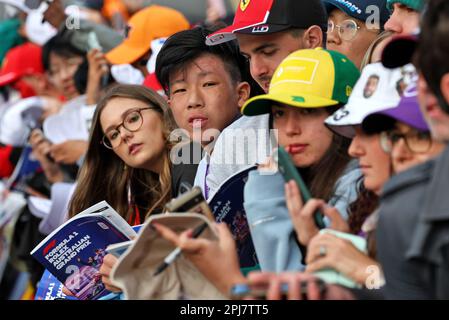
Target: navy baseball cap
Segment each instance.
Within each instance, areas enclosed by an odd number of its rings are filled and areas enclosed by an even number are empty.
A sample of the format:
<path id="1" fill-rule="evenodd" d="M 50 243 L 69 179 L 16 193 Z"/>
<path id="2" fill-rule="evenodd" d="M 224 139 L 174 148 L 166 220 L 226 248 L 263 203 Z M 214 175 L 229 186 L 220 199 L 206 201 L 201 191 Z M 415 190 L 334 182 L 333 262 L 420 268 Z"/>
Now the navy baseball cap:
<path id="1" fill-rule="evenodd" d="M 405 35 L 398 35 L 393 37 L 387 44 L 383 50 L 382 55 L 382 61 L 383 65 L 387 68 L 397 68 L 405 65 L 412 62 L 412 59 L 417 48 L 420 34 L 420 30 L 418 29 L 411 34 Z"/>
<path id="2" fill-rule="evenodd" d="M 374 8 L 369 7 L 374 6 L 379 9 L 380 27 L 382 30 L 384 25 L 390 16 L 390 12 L 387 7 L 387 0 L 354 0 L 350 1 L 346 0 L 323 0 L 323 4 L 324 4 L 328 14 L 336 8 L 342 11 L 351 17 L 365 22 L 370 18 L 371 19 L 376 11 Z"/>

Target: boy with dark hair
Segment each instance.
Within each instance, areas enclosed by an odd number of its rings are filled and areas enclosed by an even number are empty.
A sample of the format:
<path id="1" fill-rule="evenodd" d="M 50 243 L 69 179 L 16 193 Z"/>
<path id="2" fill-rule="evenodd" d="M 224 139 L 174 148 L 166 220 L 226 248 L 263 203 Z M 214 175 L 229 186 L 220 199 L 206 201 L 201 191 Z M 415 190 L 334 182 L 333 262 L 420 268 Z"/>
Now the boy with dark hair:
<path id="1" fill-rule="evenodd" d="M 249 1 L 241 0 L 237 8 L 233 24 L 212 34 L 207 37 L 207 44 L 213 46 L 237 38 L 242 53 L 249 61 L 251 74 L 267 94 L 271 79 L 276 69 L 283 59 L 291 53 L 300 49 L 312 49 L 318 47 L 325 47 L 325 34 L 327 30 L 327 16 L 324 6 L 320 0 L 299 1 L 295 0 L 267 0 Z M 224 134 L 219 137 L 215 146 L 215 151 L 211 159 L 210 173 L 207 177 L 207 184 L 211 191 L 211 197 L 223 182 L 236 173 L 257 163 L 263 163 L 271 153 L 272 146 L 269 128 L 269 120 L 267 114 L 255 117 L 242 117 L 225 130 Z M 232 162 L 228 161 L 228 155 L 238 145 L 235 141 L 253 140 L 247 133 L 243 137 L 241 131 L 254 133 L 257 137 L 255 141 L 246 143 L 246 150 L 243 158 L 235 157 Z"/>
<path id="2" fill-rule="evenodd" d="M 156 74 L 168 97 L 168 101 L 177 125 L 188 133 L 191 139 L 199 142 L 208 153 L 212 152 L 212 143 L 220 132 L 240 116 L 239 110 L 250 94 L 250 84 L 244 79 L 250 79 L 247 63 L 241 54 L 235 41 L 212 47 L 205 45 L 205 37 L 213 31 L 203 27 L 196 28 L 179 32 L 167 39 L 158 56 L 156 63 Z M 196 176 L 195 184 L 201 187 L 206 196 L 208 192 L 204 182 L 207 172 L 209 156 L 206 152 L 205 158 L 200 162 Z M 257 83 L 252 86 L 257 89 Z"/>

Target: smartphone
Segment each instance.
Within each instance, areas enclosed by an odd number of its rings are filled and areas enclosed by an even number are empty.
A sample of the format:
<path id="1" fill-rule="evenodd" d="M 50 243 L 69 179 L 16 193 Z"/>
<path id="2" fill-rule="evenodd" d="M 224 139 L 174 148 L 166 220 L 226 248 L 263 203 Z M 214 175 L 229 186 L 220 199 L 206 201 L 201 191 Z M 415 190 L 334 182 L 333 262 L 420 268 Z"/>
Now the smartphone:
<path id="1" fill-rule="evenodd" d="M 103 49 L 101 45 L 95 32 L 94 31 L 90 31 L 88 34 L 87 43 L 89 51 L 95 49 L 100 50 L 98 51 L 103 51 Z M 101 81 L 101 85 L 103 88 L 107 86 L 109 81 L 109 72 L 103 75 Z"/>
<path id="2" fill-rule="evenodd" d="M 90 50 L 97 49 L 100 51 L 102 51 L 103 50 L 100 44 L 97 36 L 95 32 L 94 31 L 90 31 L 88 34 L 87 42 L 89 49 Z"/>
<path id="3" fill-rule="evenodd" d="M 230 295 L 232 300 L 240 300 L 246 298 L 252 298 L 258 300 L 266 300 L 266 296 L 268 288 L 268 283 L 263 284 L 255 284 L 251 285 L 245 284 L 235 284 L 231 289 Z M 303 301 L 308 299 L 308 281 L 300 281 L 300 290 Z M 326 289 L 326 284 L 321 278 L 317 278 L 314 280 L 317 285 L 320 293 L 320 297 L 324 296 Z M 288 290 L 289 288 L 287 283 L 282 283 L 280 290 L 281 296 L 281 300 L 287 300 L 288 296 Z"/>
<path id="4" fill-rule="evenodd" d="M 203 195 L 200 187 L 196 186 L 190 190 L 182 194 L 178 197 L 172 200 L 165 205 L 166 212 L 194 212 L 204 214 L 209 220 L 214 222 L 215 218 L 208 204 Z"/>
<path id="5" fill-rule="evenodd" d="M 302 196 L 303 202 L 305 203 L 312 198 L 309 190 L 298 171 L 293 162 L 289 154 L 284 148 L 280 146 L 273 154 L 273 160 L 277 163 L 279 170 L 287 183 L 291 180 L 295 181 L 299 189 Z M 314 220 L 316 225 L 319 229 L 323 229 L 326 227 L 324 221 L 324 216 L 318 209 L 314 214 Z"/>

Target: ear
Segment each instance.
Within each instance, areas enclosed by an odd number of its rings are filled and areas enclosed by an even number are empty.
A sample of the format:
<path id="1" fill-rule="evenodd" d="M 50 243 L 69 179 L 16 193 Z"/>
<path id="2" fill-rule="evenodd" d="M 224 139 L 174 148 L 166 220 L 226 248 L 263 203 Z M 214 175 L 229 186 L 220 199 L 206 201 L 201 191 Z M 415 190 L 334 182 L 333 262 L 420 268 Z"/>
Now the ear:
<path id="1" fill-rule="evenodd" d="M 313 49 L 319 47 L 323 47 L 323 34 L 322 30 L 319 26 L 315 25 L 314 25 L 310 27 L 304 32 L 302 39 L 304 46 L 304 48 L 309 49 Z"/>
<path id="2" fill-rule="evenodd" d="M 440 88 L 442 95 L 448 105 L 449 103 L 449 73 L 446 73 L 442 78 L 440 84 Z"/>
<path id="3" fill-rule="evenodd" d="M 47 79 L 46 75 L 36 75 L 38 82 L 39 89 L 41 90 L 41 91 L 46 89 L 48 85 Z"/>
<path id="4" fill-rule="evenodd" d="M 240 82 L 237 87 L 238 101 L 238 105 L 240 110 L 241 109 L 246 101 L 249 99 L 250 93 L 251 88 L 248 82 Z"/>

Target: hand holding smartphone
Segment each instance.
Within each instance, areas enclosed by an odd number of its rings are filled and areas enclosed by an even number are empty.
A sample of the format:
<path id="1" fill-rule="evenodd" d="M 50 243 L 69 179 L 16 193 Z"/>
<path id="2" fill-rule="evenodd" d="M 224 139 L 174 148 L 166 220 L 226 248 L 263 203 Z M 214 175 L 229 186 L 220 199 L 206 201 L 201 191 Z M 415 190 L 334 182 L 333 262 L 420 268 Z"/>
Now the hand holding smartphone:
<path id="1" fill-rule="evenodd" d="M 277 164 L 280 172 L 284 178 L 285 181 L 288 182 L 293 179 L 297 185 L 299 189 L 304 203 L 310 200 L 312 197 L 308 188 L 298 171 L 293 162 L 289 154 L 281 145 L 278 149 L 273 152 L 273 159 Z M 316 225 L 318 229 L 323 229 L 326 227 L 324 221 L 324 215 L 321 211 L 317 210 L 314 215 L 314 220 Z"/>

